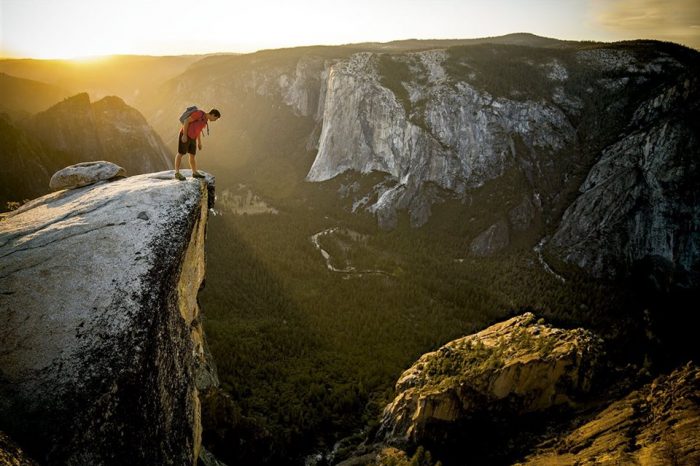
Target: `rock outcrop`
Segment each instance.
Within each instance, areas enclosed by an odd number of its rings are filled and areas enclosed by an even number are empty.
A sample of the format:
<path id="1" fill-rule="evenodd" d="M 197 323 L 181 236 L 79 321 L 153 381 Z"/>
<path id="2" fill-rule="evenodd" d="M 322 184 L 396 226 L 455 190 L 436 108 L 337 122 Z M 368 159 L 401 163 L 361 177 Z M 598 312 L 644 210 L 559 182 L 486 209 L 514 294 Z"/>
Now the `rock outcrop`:
<path id="1" fill-rule="evenodd" d="M 624 464 L 647 465 L 700 465 L 700 367 L 691 362 L 630 392 L 614 389 L 615 396 L 601 396 L 600 386 L 591 392 L 596 374 L 604 370 L 602 341 L 585 329 L 564 330 L 545 325 L 527 313 L 452 342 L 434 352 L 425 354 L 400 377 L 396 387 L 398 395 L 385 409 L 378 432 L 343 461 L 341 465 L 384 464 L 392 458 L 399 464 L 409 464 L 405 451 L 420 445 L 429 448 L 434 457 L 455 464 L 517 464 L 523 466 Z"/>
<path id="2" fill-rule="evenodd" d="M 666 376 L 662 376 L 622 399 L 613 403 L 592 419 L 555 439 L 548 440 L 545 447 L 541 447 L 539 452 L 528 457 L 521 465 L 614 465 L 618 464 L 651 465 L 700 465 L 700 367 L 691 363 Z"/>
<path id="3" fill-rule="evenodd" d="M 213 201 L 213 179 L 176 181 L 171 172 L 160 172 L 58 192 L 39 198 L 11 213 L 0 224 L 0 370 L 0 426 L 37 459 L 46 464 L 90 465 L 193 465 L 198 456 L 201 440 L 199 392 L 217 381 L 205 354 L 206 350 L 197 295 L 204 278 L 204 242 L 208 210 Z"/>
<path id="4" fill-rule="evenodd" d="M 651 259 L 663 262 L 666 275 L 676 274 L 681 282 L 700 283 L 700 194 L 696 187 L 700 174 L 700 139 L 700 80 L 696 77 L 690 77 L 660 91 L 647 101 L 638 106 L 630 123 L 631 133 L 605 149 L 580 188 L 580 195 L 564 214 L 560 224 L 547 247 L 550 252 L 601 277 L 620 276 L 635 265 Z"/>
<path id="5" fill-rule="evenodd" d="M 488 328 L 478 333 L 451 342 L 434 352 L 425 354 L 401 376 L 396 385 L 397 397 L 385 408 L 378 437 L 387 443 L 401 445 L 419 445 L 428 438 L 441 437 L 451 424 L 462 424 L 469 419 L 515 417 L 529 413 L 539 412 L 562 404 L 569 405 L 590 389 L 592 379 L 598 368 L 602 354 L 602 340 L 584 329 L 562 330 L 537 322 L 533 314 L 527 313 Z"/>
<path id="6" fill-rule="evenodd" d="M 47 110 L 36 115 L 29 122 L 30 130 L 46 147 L 69 154 L 73 157 L 73 163 L 100 160 L 108 160 L 123 167 L 131 174 L 139 174 L 162 170 L 171 166 L 174 150 L 168 150 L 161 139 L 137 110 L 127 105 L 118 97 L 106 97 L 91 104 L 88 94 L 78 94 L 55 105 Z"/>
<path id="7" fill-rule="evenodd" d="M 60 170 L 53 175 L 50 181 L 49 185 L 52 190 L 69 189 L 86 186 L 101 181 L 105 181 L 126 176 L 126 171 L 122 168 L 110 162 L 101 161 L 95 162 L 85 162 L 73 165 Z"/>
<path id="8" fill-rule="evenodd" d="M 509 245 L 509 232 L 507 223 L 503 220 L 501 220 L 490 227 L 474 239 L 470 245 L 470 253 L 475 256 L 489 256 L 496 252 L 501 250 Z"/>

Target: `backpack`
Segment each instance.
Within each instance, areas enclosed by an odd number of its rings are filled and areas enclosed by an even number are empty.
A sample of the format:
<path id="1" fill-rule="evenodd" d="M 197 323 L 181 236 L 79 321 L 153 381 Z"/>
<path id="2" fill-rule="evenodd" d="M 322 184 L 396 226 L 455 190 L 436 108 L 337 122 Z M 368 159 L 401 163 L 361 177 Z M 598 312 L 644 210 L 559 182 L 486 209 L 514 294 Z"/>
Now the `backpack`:
<path id="1" fill-rule="evenodd" d="M 192 113 L 193 113 L 198 110 L 199 110 L 197 106 L 191 106 L 186 108 L 186 109 L 179 118 L 180 123 L 183 124 L 185 123 L 186 119 L 190 117 Z"/>
<path id="2" fill-rule="evenodd" d="M 179 118 L 180 123 L 184 125 L 185 121 L 191 116 L 191 114 L 199 110 L 197 106 L 189 106 L 191 107 L 187 107 L 185 111 L 183 112 Z M 207 135 L 209 135 L 209 131 L 208 120 L 206 125 Z"/>

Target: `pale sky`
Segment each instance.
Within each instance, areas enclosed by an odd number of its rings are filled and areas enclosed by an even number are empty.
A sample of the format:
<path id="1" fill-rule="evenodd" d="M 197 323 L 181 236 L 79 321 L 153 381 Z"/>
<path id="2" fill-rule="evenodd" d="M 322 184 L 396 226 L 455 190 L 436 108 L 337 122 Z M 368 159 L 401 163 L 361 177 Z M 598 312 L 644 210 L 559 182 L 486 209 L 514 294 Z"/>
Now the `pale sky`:
<path id="1" fill-rule="evenodd" d="M 167 55 L 218 52 L 247 52 L 267 48 L 279 48 L 306 45 L 331 45 L 372 41 L 382 42 L 412 38 L 473 38 L 524 32 L 561 39 L 609 41 L 642 38 L 672 41 L 700 49 L 700 0 L 354 0 L 69 0 L 0 0 L 0 56 L 44 58 L 67 58 L 111 54 L 134 54 Z"/>

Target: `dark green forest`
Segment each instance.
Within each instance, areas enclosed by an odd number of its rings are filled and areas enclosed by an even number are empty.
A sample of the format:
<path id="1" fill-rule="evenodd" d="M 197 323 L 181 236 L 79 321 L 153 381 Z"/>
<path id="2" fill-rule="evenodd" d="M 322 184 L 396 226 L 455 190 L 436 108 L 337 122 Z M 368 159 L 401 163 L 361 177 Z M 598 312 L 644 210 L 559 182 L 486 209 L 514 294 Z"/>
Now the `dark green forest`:
<path id="1" fill-rule="evenodd" d="M 280 464 L 317 450 L 330 449 L 340 438 L 350 445 L 376 423 L 383 407 L 393 396 L 393 383 L 422 353 L 527 309 L 571 326 L 587 315 L 592 321 L 617 308 L 610 291 L 576 274 L 564 285 L 542 269 L 530 247 L 514 244 L 506 253 L 486 259 L 469 258 L 464 232 L 450 227 L 438 210 L 433 221 L 421 229 L 411 229 L 406 217 L 394 231 L 378 231 L 374 217 L 351 214 L 329 195 L 337 190 L 337 181 L 305 186 L 307 203 L 277 200 L 278 215 L 212 215 L 208 222 L 206 287 L 200 295 L 207 336 L 222 383 L 220 394 L 210 396 L 204 403 L 205 442 L 222 460 L 235 464 Z M 310 239 L 313 234 L 338 226 L 363 234 L 354 244 L 350 236 L 337 233 L 323 236 L 321 244 L 341 266 L 354 265 L 359 270 L 382 270 L 381 274 L 331 272 Z M 454 215 L 468 215 L 452 206 L 444 207 Z"/>

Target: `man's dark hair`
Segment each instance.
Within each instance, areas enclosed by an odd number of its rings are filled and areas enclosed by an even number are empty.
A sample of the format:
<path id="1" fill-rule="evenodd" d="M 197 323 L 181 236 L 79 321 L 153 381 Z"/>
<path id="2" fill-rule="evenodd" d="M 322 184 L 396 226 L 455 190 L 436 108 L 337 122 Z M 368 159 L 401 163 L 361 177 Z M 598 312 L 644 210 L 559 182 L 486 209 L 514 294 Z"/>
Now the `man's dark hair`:
<path id="1" fill-rule="evenodd" d="M 218 118 L 220 118 L 221 114 L 220 114 L 219 110 L 215 109 L 212 109 L 209 113 L 214 116 Z"/>

